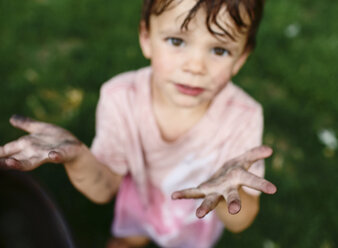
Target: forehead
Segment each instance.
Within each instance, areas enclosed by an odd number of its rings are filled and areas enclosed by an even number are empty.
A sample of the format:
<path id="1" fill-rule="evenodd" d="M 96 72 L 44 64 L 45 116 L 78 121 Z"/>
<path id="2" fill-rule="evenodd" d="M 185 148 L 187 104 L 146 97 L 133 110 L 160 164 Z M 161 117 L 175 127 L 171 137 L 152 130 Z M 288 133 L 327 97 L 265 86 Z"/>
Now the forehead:
<path id="1" fill-rule="evenodd" d="M 246 26 L 245 28 L 239 28 L 236 24 L 234 20 L 230 15 L 225 1 L 220 1 L 217 6 L 212 5 L 212 3 L 207 1 L 187 0 L 157 0 L 154 7 L 155 11 L 151 16 L 156 18 L 149 18 L 152 19 L 157 19 L 157 21 L 165 20 L 168 24 L 177 26 L 184 30 L 186 30 L 198 27 L 206 27 L 209 32 L 218 39 L 226 39 L 230 38 L 234 41 L 247 36 L 247 29 L 250 25 L 250 19 L 243 4 L 239 5 L 240 17 Z"/>

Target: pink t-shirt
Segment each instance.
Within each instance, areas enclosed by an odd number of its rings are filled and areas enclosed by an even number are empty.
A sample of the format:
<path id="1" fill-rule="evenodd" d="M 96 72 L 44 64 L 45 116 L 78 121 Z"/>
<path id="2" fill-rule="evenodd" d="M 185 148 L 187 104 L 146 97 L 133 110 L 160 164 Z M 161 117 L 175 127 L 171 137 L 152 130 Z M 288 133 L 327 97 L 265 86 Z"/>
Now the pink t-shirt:
<path id="1" fill-rule="evenodd" d="M 213 211 L 204 218 L 199 220 L 194 213 L 202 200 L 171 200 L 171 193 L 177 190 L 197 186 L 206 180 L 227 161 L 262 143 L 263 118 L 261 106 L 243 91 L 231 82 L 217 95 L 204 117 L 186 133 L 173 142 L 166 142 L 162 138 L 154 116 L 151 101 L 151 90 L 150 86 L 151 68 L 147 67 L 139 70 L 125 73 L 117 76 L 110 80 L 102 86 L 96 116 L 96 135 L 91 148 L 95 156 L 115 172 L 125 176 L 120 187 L 116 202 L 113 232 L 115 236 L 122 236 L 145 235 L 150 237 L 162 247 L 206 248 L 212 246 L 219 238 L 223 230 L 224 226 Z M 265 176 L 263 162 L 258 162 L 250 167 L 249 171 L 261 177 Z M 256 194 L 260 192 L 251 189 L 245 188 L 248 193 Z"/>

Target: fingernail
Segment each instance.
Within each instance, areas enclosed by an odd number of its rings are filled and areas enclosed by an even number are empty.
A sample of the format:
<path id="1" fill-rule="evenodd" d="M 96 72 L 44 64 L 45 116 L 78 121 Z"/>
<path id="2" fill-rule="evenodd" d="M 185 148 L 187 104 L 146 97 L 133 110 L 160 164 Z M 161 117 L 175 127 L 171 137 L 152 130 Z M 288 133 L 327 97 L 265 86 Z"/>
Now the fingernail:
<path id="1" fill-rule="evenodd" d="M 8 158 L 6 159 L 5 160 L 5 164 L 7 167 L 7 169 L 17 169 L 18 171 L 19 167 L 19 162 L 16 160 L 12 158 Z"/>
<path id="2" fill-rule="evenodd" d="M 272 194 L 276 193 L 277 190 L 276 186 L 272 185 L 268 185 L 268 191 L 271 195 Z"/>
<path id="3" fill-rule="evenodd" d="M 273 152 L 272 148 L 271 148 L 267 146 L 261 146 L 260 149 L 262 153 L 266 153 L 267 155 L 271 155 Z"/>
<path id="4" fill-rule="evenodd" d="M 239 204 L 235 202 L 232 203 L 231 202 L 228 208 L 229 213 L 232 214 L 236 214 L 240 211 L 241 207 L 240 204 Z"/>
<path id="5" fill-rule="evenodd" d="M 205 211 L 201 210 L 202 209 L 197 209 L 196 214 L 198 218 L 203 218 L 205 214 Z"/>
<path id="6" fill-rule="evenodd" d="M 181 192 L 175 192 L 172 194 L 172 198 L 175 199 L 181 199 L 182 197 L 182 196 Z"/>
<path id="7" fill-rule="evenodd" d="M 60 162 L 61 160 L 61 155 L 55 151 L 51 151 L 50 153 L 49 151 L 48 157 L 55 162 Z"/>
<path id="8" fill-rule="evenodd" d="M 27 117 L 19 114 L 15 114 L 10 118 L 13 119 L 16 121 L 25 121 L 30 118 Z"/>

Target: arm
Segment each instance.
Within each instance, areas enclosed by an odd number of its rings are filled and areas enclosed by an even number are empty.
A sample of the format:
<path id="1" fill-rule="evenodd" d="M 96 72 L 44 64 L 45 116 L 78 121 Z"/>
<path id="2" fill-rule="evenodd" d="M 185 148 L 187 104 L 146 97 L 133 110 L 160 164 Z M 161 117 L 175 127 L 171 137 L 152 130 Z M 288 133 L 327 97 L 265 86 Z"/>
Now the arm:
<path id="1" fill-rule="evenodd" d="M 13 126 L 28 132 L 29 134 L 7 144 L 0 148 L 0 168 L 9 169 L 14 169 L 24 171 L 32 170 L 46 163 L 60 163 L 64 164 L 68 175 L 73 185 L 81 192 L 94 202 L 103 203 L 111 199 L 116 191 L 121 180 L 121 176 L 113 173 L 104 165 L 97 160 L 87 147 L 69 132 L 67 130 L 51 124 L 40 122 L 24 117 L 15 115 L 9 120 Z"/>
<path id="2" fill-rule="evenodd" d="M 225 226 L 228 230 L 234 233 L 238 233 L 243 231 L 251 225 L 257 215 L 259 211 L 259 196 L 253 195 L 246 193 L 243 189 L 239 189 L 239 193 L 242 204 L 242 207 L 240 212 L 234 215 L 230 214 L 227 210 L 228 208 L 226 203 L 224 199 L 221 200 L 215 209 L 218 217 L 221 219 Z"/>
<path id="3" fill-rule="evenodd" d="M 94 202 L 99 203 L 105 203 L 110 201 L 117 191 L 120 183 L 122 179 L 122 176 L 112 172 L 107 166 L 99 162 L 91 152 L 86 146 L 82 144 L 80 149 L 79 154 L 77 159 L 73 161 L 64 163 L 65 168 L 70 180 L 76 189 L 77 189 L 87 197 Z"/>

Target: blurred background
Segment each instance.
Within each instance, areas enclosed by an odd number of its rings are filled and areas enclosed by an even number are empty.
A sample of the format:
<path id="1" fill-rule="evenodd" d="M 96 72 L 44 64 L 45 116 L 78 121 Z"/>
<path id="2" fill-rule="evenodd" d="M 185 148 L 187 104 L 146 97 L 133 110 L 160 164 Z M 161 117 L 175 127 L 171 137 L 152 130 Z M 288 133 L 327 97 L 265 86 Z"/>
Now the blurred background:
<path id="1" fill-rule="evenodd" d="M 293 247 L 314 247 L 327 248 L 338 247 L 338 213 L 338 195 L 336 191 L 338 179 L 338 146 L 337 142 L 338 126 L 338 69 L 338 1 L 332 0 L 312 1 L 306 0 L 273 0 L 266 3 L 265 14 L 258 36 L 257 48 L 234 81 L 262 103 L 265 110 L 265 128 L 264 143 L 273 147 L 275 151 L 274 155 L 266 161 L 266 177 L 278 186 L 278 193 L 273 196 L 261 195 L 261 212 L 252 226 L 241 234 L 233 234 L 226 231 L 216 247 L 257 247 L 270 248 Z M 93 0 L 0 0 L 0 145 L 17 138 L 25 133 L 11 127 L 8 120 L 14 112 L 63 126 L 89 146 L 94 136 L 95 111 L 100 85 L 118 73 L 138 68 L 149 64 L 140 53 L 137 34 L 141 1 L 129 0 L 121 1 Z M 47 164 L 36 170 L 26 174 L 42 188 L 56 205 L 65 220 L 74 243 L 80 248 L 103 247 L 110 234 L 110 225 L 113 214 L 113 203 L 102 205 L 93 204 L 74 189 L 68 179 L 62 165 Z M 8 233 L 13 233 L 19 225 L 5 208 L 0 209 L 0 240 L 8 239 Z M 10 191 L 1 180 L 0 185 L 3 191 Z M 20 247 L 34 247 L 25 242 Z M 8 247 L 5 242 L 0 242 L 0 247 Z M 0 206 L 4 205 L 4 199 L 0 199 Z"/>

